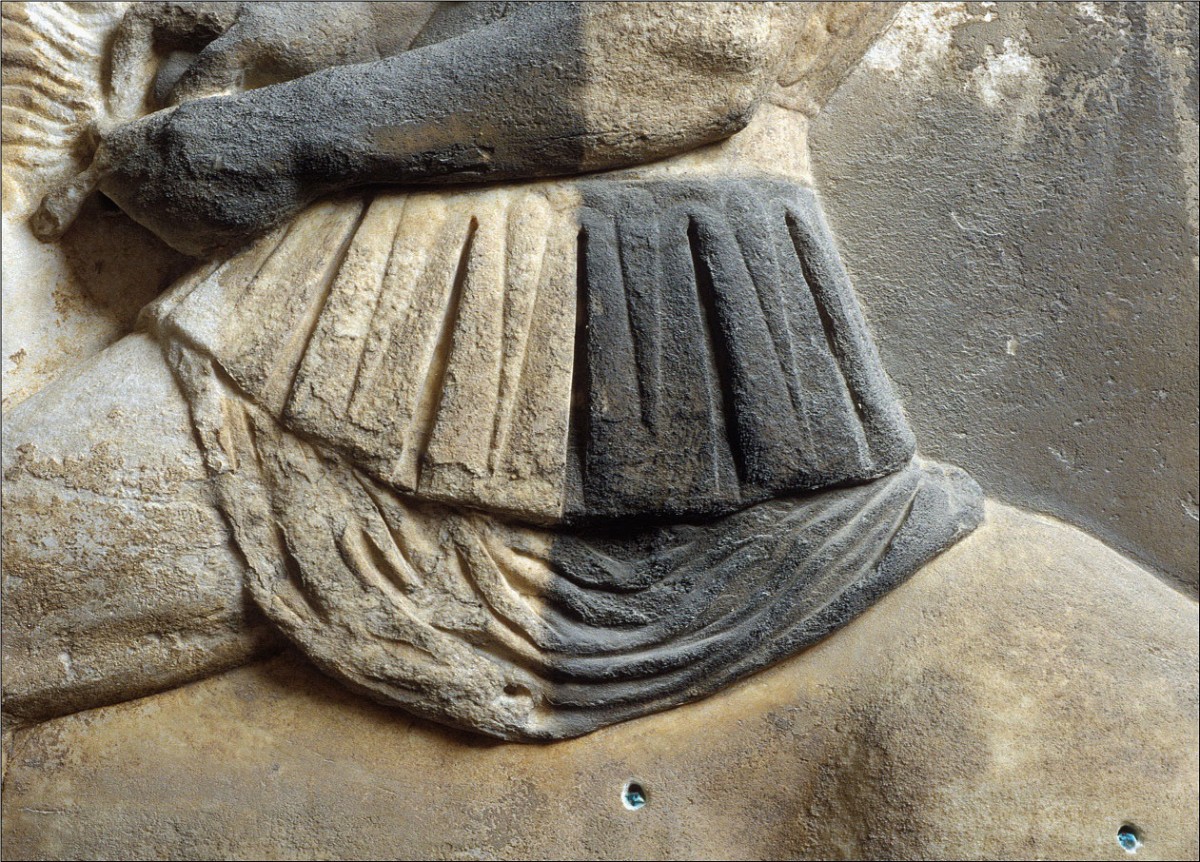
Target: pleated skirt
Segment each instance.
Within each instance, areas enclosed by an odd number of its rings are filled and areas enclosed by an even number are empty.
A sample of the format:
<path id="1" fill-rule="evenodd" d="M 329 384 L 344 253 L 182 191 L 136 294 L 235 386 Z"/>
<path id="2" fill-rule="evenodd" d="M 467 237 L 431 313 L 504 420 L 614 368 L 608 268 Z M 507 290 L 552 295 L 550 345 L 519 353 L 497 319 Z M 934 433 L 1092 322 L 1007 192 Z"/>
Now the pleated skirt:
<path id="1" fill-rule="evenodd" d="M 376 699 L 438 721 L 509 740 L 566 738 L 705 696 L 834 632 L 975 527 L 982 518 L 982 492 L 963 471 L 919 460 L 811 191 L 766 179 L 619 183 L 597 180 L 453 193 L 389 194 L 319 203 L 285 229 L 185 279 L 145 313 L 185 394 L 219 502 L 248 567 L 248 593 L 279 630 L 326 672 Z"/>
<path id="2" fill-rule="evenodd" d="M 814 195 L 805 187 L 770 179 L 699 179 L 637 182 L 594 179 L 456 192 L 390 192 L 318 203 L 289 225 L 230 258 L 196 271 L 146 311 L 152 327 L 209 355 L 247 397 L 292 431 L 343 455 L 372 478 L 409 496 L 493 511 L 537 523 L 580 523 L 627 518 L 710 518 L 774 496 L 861 481 L 895 471 L 911 458 L 915 442 L 885 375 Z"/>

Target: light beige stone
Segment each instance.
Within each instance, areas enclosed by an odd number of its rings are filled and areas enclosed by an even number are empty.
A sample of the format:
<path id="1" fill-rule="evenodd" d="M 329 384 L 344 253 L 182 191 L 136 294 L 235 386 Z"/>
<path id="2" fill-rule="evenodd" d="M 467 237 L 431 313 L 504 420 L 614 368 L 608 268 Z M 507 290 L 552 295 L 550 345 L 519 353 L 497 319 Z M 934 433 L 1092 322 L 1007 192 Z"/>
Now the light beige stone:
<path id="1" fill-rule="evenodd" d="M 3 214 L 3 408 L 11 409 L 78 363 L 85 361 L 128 333 L 142 307 L 184 271 L 183 258 L 129 220 L 104 210 L 96 200 L 88 203 L 76 229 L 52 246 L 35 239 L 28 223 L 43 194 L 78 168 L 89 125 L 103 117 L 102 70 L 105 43 L 127 4 L 99 2 L 68 7 L 58 3 L 4 3 L 3 8 Z"/>
<path id="2" fill-rule="evenodd" d="M 1186 86 L 1195 41 L 1186 39 L 1189 4 L 1138 6 L 921 3 L 905 8 L 817 124 L 815 145 L 822 195 L 891 374 L 926 449 L 970 469 L 989 489 L 1009 502 L 1057 514 L 1146 561 L 1194 596 L 1197 552 L 1195 378 L 1188 371 L 1196 349 L 1194 273 L 1197 122 Z M 126 4 L 4 3 L 4 405 L 6 410 L 129 331 L 140 307 L 181 273 L 180 258 L 122 215 L 91 205 L 58 246 L 37 245 L 25 220 L 46 190 L 78 164 L 81 132 L 92 119 L 105 119 L 100 77 L 101 52 Z M 805 118 L 775 102 L 813 113 L 848 69 L 827 40 L 855 34 L 836 18 L 849 14 L 847 4 L 835 4 L 828 28 L 816 14 L 796 18 L 805 46 L 777 76 L 780 85 L 740 134 L 653 166 L 655 172 L 719 172 L 740 164 L 811 181 Z M 1015 51 L 1053 80 L 1019 148 L 1012 148 L 1009 110 L 1027 112 L 1027 97 L 988 108 L 977 91 L 980 76 Z M 1130 150 L 1114 148 L 1132 102 L 1116 92 L 1131 92 L 1170 128 L 1145 136 L 1128 124 Z M 1103 198 L 1127 175 L 1143 208 L 1078 205 L 1080 189 Z M 1041 310 L 1052 306 L 1061 283 L 1090 286 L 1092 301 L 1075 301 L 1047 326 Z M 1146 54 L 1128 34 L 1140 8 L 1146 9 Z M 1114 259 L 1153 280 L 1107 278 Z M 951 348 L 937 371 L 921 358 L 947 343 Z M 1058 254 L 1105 236 L 1101 253 Z M 1044 199 L 1055 175 L 1069 179 L 1069 192 Z M 1025 93 L 1021 66 L 999 82 Z M 1076 383 L 1067 391 L 1052 390 L 1062 369 Z M 971 289 L 1013 282 L 1024 285 L 1021 291 Z M 1040 181 L 1027 180 L 1036 164 Z"/>
<path id="3" fill-rule="evenodd" d="M 240 664 L 278 642 L 244 596 L 241 579 L 242 563 L 213 500 L 213 490 L 194 439 L 187 408 L 154 340 L 139 334 L 124 339 L 6 414 L 4 442 L 4 600 L 3 605 L 5 714 L 20 721 L 64 713 L 157 690 Z"/>
<path id="4" fill-rule="evenodd" d="M 178 257 L 119 215 L 107 226 L 95 203 L 59 246 L 33 246 L 25 216 L 55 175 L 78 168 L 74 151 L 97 107 L 98 56 L 120 7 L 95 7 L 95 31 L 64 45 L 79 55 L 64 84 L 53 82 L 54 52 L 5 64 L 5 145 L 5 201 L 6 405 L 28 400 L 6 418 L 5 692 L 21 723 L 6 727 L 5 858 L 313 857 L 1124 858 L 1116 830 L 1133 828 L 1148 859 L 1197 855 L 1197 607 L 1095 540 L 1059 523 L 992 505 L 988 524 L 829 640 L 706 701 L 553 745 L 499 745 L 362 702 L 293 653 L 159 695 L 31 724 L 40 719 L 184 684 L 279 648 L 242 591 L 245 569 L 210 483 L 257 449 L 253 416 L 203 417 L 193 391 L 225 376 L 282 425 L 337 449 L 310 458 L 314 491 L 324 458 L 343 457 L 402 492 L 541 522 L 562 515 L 573 364 L 576 209 L 573 179 L 452 192 L 386 193 L 324 199 L 242 256 L 199 266 L 145 320 L 167 346 L 174 380 L 151 334 L 124 335 L 141 305 L 183 270 Z M 586 14 L 580 48 L 590 66 L 573 105 L 594 137 L 576 169 L 634 165 L 611 175 L 616 181 L 761 175 L 811 185 L 808 124 L 893 12 L 882 5 L 766 7 L 616 5 Z M 1016 92 L 1014 140 L 1034 124 L 1047 70 L 1012 44 L 971 75 L 972 94 L 993 110 Z M 404 570 L 404 564 L 319 494 L 298 507 L 313 526 L 339 533 L 317 569 Z M 5 36 L 72 31 L 56 6 L 5 6 Z M 439 597 L 430 618 L 456 635 L 470 631 L 481 602 L 468 590 Z M 224 505 L 258 530 L 279 532 L 279 514 L 249 492 Z M 396 522 L 433 536 L 457 519 L 423 503 Z M 342 608 L 375 638 L 378 598 L 365 589 Z M 535 594 L 498 609 L 534 631 L 541 611 Z M 441 146 L 465 133 L 459 117 L 415 141 Z M 648 805 L 630 811 L 621 795 L 631 780 L 647 792 Z M 525 707 L 529 690 L 497 678 L 488 681 Z M 34 88 L 52 96 L 32 112 L 13 112 Z M 549 579 L 544 552 L 524 573 L 535 585 Z M 213 93 L 238 90 L 218 76 L 198 82 Z M 52 115 L 73 98 L 81 103 L 67 120 Z M 218 361 L 187 365 L 193 347 Z M 507 631 L 513 651 L 534 649 Z"/>
<path id="5" fill-rule="evenodd" d="M 16 735 L 5 785 L 4 841 L 6 858 L 915 858 L 1128 858 L 1117 842 L 1117 829 L 1133 825 L 1143 841 L 1138 858 L 1195 858 L 1197 806 L 1197 607 L 1096 541 L 1056 521 L 991 504 L 987 524 L 837 635 L 808 651 L 703 702 L 552 745 L 498 744 L 422 722 L 348 695 L 292 654 L 159 696 L 52 721 Z M 648 801 L 641 810 L 626 809 L 621 794 L 630 780 L 644 787 Z"/>

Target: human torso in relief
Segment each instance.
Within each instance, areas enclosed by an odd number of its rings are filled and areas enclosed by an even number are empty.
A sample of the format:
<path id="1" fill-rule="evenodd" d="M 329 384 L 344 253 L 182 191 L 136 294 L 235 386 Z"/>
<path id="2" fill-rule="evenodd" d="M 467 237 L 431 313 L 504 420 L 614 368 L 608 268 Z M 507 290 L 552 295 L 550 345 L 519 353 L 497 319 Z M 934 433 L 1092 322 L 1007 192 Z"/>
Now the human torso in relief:
<path id="1" fill-rule="evenodd" d="M 980 491 L 964 473 L 920 460 L 808 181 L 805 129 L 811 116 L 893 13 L 874 4 L 453 4 L 389 23 L 385 4 L 198 6 L 135 7 L 114 39 L 112 112 L 95 127 L 100 144 L 92 165 L 48 196 L 34 222 L 51 239 L 95 186 L 167 242 L 204 260 L 143 313 L 183 391 L 218 501 L 247 565 L 248 591 L 269 620 L 318 664 L 350 685 L 425 716 L 507 738 L 566 737 L 705 695 L 836 630 L 980 521 Z M 181 104 L 136 120 L 155 101 Z M 304 48 L 307 31 L 338 36 Z M 175 48 L 161 63 L 152 36 Z M 373 38 L 345 40 L 369 21 Z"/>

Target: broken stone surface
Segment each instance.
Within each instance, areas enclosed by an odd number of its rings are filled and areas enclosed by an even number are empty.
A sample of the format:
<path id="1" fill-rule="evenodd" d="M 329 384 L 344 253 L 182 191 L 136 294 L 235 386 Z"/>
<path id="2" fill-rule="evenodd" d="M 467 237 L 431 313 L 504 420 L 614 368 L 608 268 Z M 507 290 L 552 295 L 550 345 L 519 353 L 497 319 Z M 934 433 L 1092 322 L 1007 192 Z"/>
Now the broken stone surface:
<path id="1" fill-rule="evenodd" d="M 154 697 L 58 719 L 18 733 L 9 755 L 3 836 L 8 858 L 311 858 L 315 856 L 455 858 L 1129 858 L 1117 841 L 1122 826 L 1135 829 L 1144 858 L 1195 858 L 1197 809 L 1197 674 L 1195 605 L 1100 543 L 1062 523 L 989 503 L 986 524 L 837 634 L 800 655 L 702 702 L 605 729 L 580 739 L 540 746 L 488 742 L 356 698 L 291 654 Z M 630 781 L 641 786 L 647 804 L 630 811 L 622 797 Z"/>

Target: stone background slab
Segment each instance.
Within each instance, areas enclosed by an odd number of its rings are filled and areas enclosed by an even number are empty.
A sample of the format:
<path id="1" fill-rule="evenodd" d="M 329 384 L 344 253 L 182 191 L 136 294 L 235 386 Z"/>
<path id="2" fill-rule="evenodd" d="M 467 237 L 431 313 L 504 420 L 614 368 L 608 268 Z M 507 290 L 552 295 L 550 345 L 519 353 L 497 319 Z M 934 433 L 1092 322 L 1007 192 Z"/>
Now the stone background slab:
<path id="1" fill-rule="evenodd" d="M 912 3 L 837 93 L 815 124 L 811 143 L 817 182 L 845 260 L 924 452 L 970 469 L 990 496 L 1062 517 L 1159 570 L 1175 586 L 1196 596 L 1198 563 L 1197 346 L 1197 5 L 1191 4 L 1083 3 Z"/>

